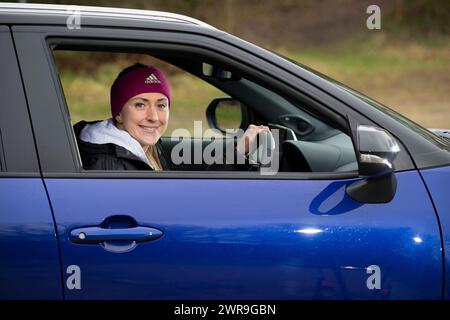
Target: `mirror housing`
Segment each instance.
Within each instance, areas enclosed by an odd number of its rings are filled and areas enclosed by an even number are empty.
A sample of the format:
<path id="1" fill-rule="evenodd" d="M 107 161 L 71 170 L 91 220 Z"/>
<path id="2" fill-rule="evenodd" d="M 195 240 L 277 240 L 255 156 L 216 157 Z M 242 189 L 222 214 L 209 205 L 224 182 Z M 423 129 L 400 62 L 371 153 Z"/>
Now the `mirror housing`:
<path id="1" fill-rule="evenodd" d="M 361 203 L 388 203 L 393 199 L 396 193 L 397 181 L 394 172 L 394 167 L 393 162 L 400 151 L 399 143 L 386 131 L 377 127 L 362 125 L 357 125 L 351 120 L 352 136 L 355 147 L 358 160 L 359 174 L 363 178 L 354 182 L 346 187 L 346 192 L 352 199 Z"/>
<path id="2" fill-rule="evenodd" d="M 359 125 L 357 128 L 357 145 L 359 156 L 358 163 L 359 161 L 359 172 L 361 176 L 366 176 L 370 177 L 379 176 L 391 173 L 394 171 L 393 162 L 400 150 L 399 146 L 395 139 L 386 131 L 380 128 L 363 125 Z"/>

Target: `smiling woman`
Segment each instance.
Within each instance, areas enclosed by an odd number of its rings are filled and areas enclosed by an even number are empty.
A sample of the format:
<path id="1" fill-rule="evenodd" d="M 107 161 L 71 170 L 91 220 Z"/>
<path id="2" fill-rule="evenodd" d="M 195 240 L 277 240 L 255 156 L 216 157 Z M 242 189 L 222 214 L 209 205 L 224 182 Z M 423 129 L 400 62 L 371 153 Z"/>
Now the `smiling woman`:
<path id="1" fill-rule="evenodd" d="M 75 125 L 75 129 L 82 159 L 85 169 L 106 170 L 154 170 L 158 171 L 168 168 L 162 154 L 159 140 L 166 130 L 169 118 L 170 96 L 170 89 L 168 81 L 162 72 L 154 67 L 149 67 L 138 63 L 125 69 L 118 75 L 111 88 L 111 112 L 112 118 L 106 120 L 87 123 L 83 121 Z"/>
<path id="2" fill-rule="evenodd" d="M 167 128 L 169 116 L 168 107 L 168 101 L 167 97 L 160 93 L 156 92 L 150 93 L 142 93 L 129 100 L 122 109 L 120 113 L 115 117 L 117 127 L 122 130 L 126 131 L 139 142 L 145 151 L 147 150 L 149 146 L 156 144 L 159 139 L 166 130 Z"/>
<path id="3" fill-rule="evenodd" d="M 162 135 L 163 135 L 167 128 L 169 116 L 168 108 L 169 104 L 168 99 L 165 95 L 156 92 L 150 93 L 143 93 L 136 96 L 128 101 L 116 117 L 116 127 L 129 133 L 133 138 L 139 142 L 147 157 L 151 165 L 155 170 L 159 171 L 163 169 L 161 165 L 160 157 L 155 146 Z"/>

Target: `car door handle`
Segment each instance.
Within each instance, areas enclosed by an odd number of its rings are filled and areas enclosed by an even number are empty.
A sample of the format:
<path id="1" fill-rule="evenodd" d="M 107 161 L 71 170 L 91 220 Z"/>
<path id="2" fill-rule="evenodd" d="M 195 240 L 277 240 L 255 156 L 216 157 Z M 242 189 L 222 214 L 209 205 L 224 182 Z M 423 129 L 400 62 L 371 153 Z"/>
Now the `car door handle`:
<path id="1" fill-rule="evenodd" d="M 137 227 L 127 228 L 108 229 L 99 227 L 87 227 L 74 229 L 70 233 L 70 240 L 75 243 L 82 244 L 98 244 L 111 241 L 122 241 L 145 242 L 155 240 L 159 238 L 163 235 L 162 231 L 154 228 L 138 226 Z"/>

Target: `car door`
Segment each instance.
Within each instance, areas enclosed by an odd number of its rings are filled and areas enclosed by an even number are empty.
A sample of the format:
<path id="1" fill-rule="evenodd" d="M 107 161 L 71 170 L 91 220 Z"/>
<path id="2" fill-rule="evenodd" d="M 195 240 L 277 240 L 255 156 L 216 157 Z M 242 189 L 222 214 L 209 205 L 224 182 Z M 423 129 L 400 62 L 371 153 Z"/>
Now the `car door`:
<path id="1" fill-rule="evenodd" d="M 295 76 L 246 51 L 211 38 L 186 33 L 116 30 L 84 27 L 82 31 L 67 32 L 62 28 L 15 27 L 14 32 L 39 153 L 40 162 L 58 228 L 65 287 L 65 298 L 70 299 L 394 299 L 438 299 L 442 297 L 442 266 L 441 243 L 436 215 L 418 172 L 411 167 L 395 173 L 398 191 L 389 203 L 366 204 L 355 201 L 346 194 L 346 186 L 362 179 L 355 172 L 333 173 L 285 173 L 266 177 L 250 172 L 91 172 L 82 170 L 64 99 L 54 67 L 47 38 L 76 37 L 85 44 L 88 39 L 106 38 L 120 40 L 171 41 L 222 49 L 238 60 L 247 62 L 244 73 L 257 64 L 272 72 L 268 77 L 289 83 L 300 92 L 304 90 L 330 108 L 339 106 L 346 110 L 342 103 Z"/>
<path id="2" fill-rule="evenodd" d="M 450 181 L 450 166 L 442 166 L 438 167 L 420 170 L 421 175 L 425 182 L 432 198 L 437 211 L 439 214 L 442 231 L 445 256 L 445 270 L 449 270 L 450 266 L 450 260 L 449 256 L 450 248 L 450 243 L 449 239 L 450 235 L 450 219 L 448 214 L 450 207 L 450 200 L 447 191 L 448 181 Z M 450 300 L 450 281 L 448 276 L 444 278 L 446 282 L 445 286 L 445 299 Z"/>
<path id="3" fill-rule="evenodd" d="M 43 181 L 41 177 L 25 97 L 10 30 L 7 26 L 0 25 L 0 90 L 1 94 L 0 111 L 0 299 L 62 299 L 62 294 L 60 264 L 58 251 L 57 238 L 51 210 Z"/>

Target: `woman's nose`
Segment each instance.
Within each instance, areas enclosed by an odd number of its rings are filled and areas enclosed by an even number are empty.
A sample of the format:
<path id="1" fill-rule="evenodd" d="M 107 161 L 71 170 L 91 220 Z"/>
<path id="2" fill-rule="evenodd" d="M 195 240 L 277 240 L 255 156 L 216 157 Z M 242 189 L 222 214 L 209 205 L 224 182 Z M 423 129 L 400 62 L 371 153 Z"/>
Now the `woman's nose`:
<path id="1" fill-rule="evenodd" d="M 158 120 L 158 114 L 155 106 L 149 106 L 151 107 L 147 108 L 146 117 L 147 120 L 156 121 Z"/>

